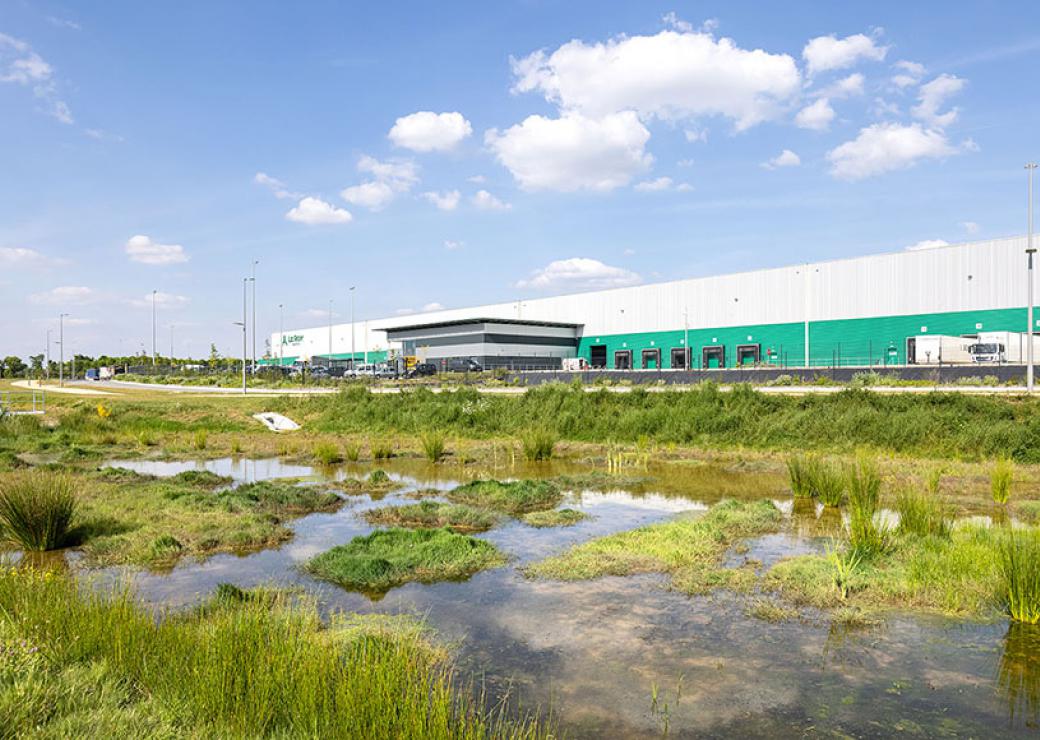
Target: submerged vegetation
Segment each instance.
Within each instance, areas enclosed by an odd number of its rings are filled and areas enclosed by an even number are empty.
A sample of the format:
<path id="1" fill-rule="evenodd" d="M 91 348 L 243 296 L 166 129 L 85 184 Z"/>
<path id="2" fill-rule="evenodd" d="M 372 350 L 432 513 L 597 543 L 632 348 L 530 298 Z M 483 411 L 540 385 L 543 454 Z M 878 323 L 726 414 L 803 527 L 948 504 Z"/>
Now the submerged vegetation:
<path id="1" fill-rule="evenodd" d="M 410 581 L 428 582 L 465 578 L 481 570 L 503 564 L 506 558 L 491 543 L 444 529 L 387 529 L 354 538 L 349 544 L 339 546 L 314 557 L 305 564 L 304 569 L 313 575 L 346 588 L 370 592 L 381 592 Z"/>
<path id="2" fill-rule="evenodd" d="M 0 476 L 0 538 L 7 542 L 25 550 L 36 551 L 52 550 L 64 545 L 77 508 L 77 497 L 71 480 L 68 476 L 51 472 L 33 471 L 29 472 L 17 472 Z"/>
<path id="3" fill-rule="evenodd" d="M 507 722 L 501 714 L 489 714 L 453 688 L 453 677 L 445 652 L 431 644 L 415 623 L 387 617 L 334 616 L 329 624 L 321 621 L 313 605 L 271 595 L 261 599 L 230 586 L 203 609 L 160 618 L 134 605 L 130 592 L 107 594 L 80 588 L 69 575 L 5 567 L 0 572 L 0 687 L 0 727 L 4 736 L 199 737 L 310 737 L 539 738 L 550 734 L 545 726 Z"/>

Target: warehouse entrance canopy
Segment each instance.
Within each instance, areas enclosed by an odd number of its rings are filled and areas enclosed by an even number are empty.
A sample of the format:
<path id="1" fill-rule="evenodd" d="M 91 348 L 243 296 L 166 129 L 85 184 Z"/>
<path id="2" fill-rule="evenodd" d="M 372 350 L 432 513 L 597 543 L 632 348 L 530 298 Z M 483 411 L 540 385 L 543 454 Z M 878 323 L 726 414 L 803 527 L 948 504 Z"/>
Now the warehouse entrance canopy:
<path id="1" fill-rule="evenodd" d="M 451 321 L 443 321 L 385 328 L 388 342 L 401 342 L 403 354 L 415 356 L 421 362 L 435 363 L 443 369 L 465 369 L 460 366 L 471 360 L 485 369 L 497 368 L 522 369 L 552 369 L 560 367 L 563 359 L 575 357 L 582 332 L 582 324 L 516 319 L 471 318 Z"/>

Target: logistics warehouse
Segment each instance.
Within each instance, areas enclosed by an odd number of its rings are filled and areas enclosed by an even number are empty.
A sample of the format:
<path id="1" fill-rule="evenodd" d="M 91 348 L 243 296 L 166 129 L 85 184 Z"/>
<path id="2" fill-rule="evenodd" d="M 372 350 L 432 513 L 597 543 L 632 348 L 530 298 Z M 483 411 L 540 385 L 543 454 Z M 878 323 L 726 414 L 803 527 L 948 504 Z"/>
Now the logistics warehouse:
<path id="1" fill-rule="evenodd" d="M 952 356 L 957 339 L 966 343 L 1027 330 L 1026 237 L 1007 238 L 568 295 L 293 330 L 272 335 L 270 362 L 288 364 L 298 361 L 376 363 L 407 356 L 448 368 L 454 360 L 474 360 L 484 368 L 554 369 L 570 358 L 583 358 L 590 366 L 614 369 L 719 368 L 752 365 L 795 367 L 891 365 L 943 361 L 943 349 Z M 915 349 L 926 340 L 938 339 L 927 355 Z"/>

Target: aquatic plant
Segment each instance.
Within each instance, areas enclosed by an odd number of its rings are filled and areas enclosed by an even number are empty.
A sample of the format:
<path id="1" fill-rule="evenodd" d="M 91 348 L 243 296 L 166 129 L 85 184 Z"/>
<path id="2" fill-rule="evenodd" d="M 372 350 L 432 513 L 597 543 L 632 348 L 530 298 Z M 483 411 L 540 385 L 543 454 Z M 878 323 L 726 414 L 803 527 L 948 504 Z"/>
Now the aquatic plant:
<path id="1" fill-rule="evenodd" d="M 562 526 L 572 526 L 588 518 L 587 513 L 568 508 L 528 512 L 520 518 L 525 524 L 538 528 L 542 528 Z"/>
<path id="2" fill-rule="evenodd" d="M 236 437 L 231 440 L 230 450 L 233 455 L 241 454 L 242 450 L 242 445 L 241 440 Z"/>
<path id="3" fill-rule="evenodd" d="M 859 552 L 853 548 L 843 549 L 834 544 L 826 549 L 826 558 L 831 567 L 834 585 L 837 589 L 842 601 L 847 599 L 852 586 L 853 578 L 860 564 L 862 558 Z"/>
<path id="4" fill-rule="evenodd" d="M 1040 531 L 1033 529 L 1026 530 L 1008 529 L 998 543 L 1000 573 L 1002 578 L 1002 593 L 1006 611 L 1013 620 L 1033 625 L 1040 624 Z"/>
<path id="5" fill-rule="evenodd" d="M 197 450 L 202 450 L 206 449 L 208 436 L 206 429 L 197 429 L 193 435 L 193 447 Z"/>
<path id="6" fill-rule="evenodd" d="M 62 474 L 38 471 L 12 473 L 0 477 L 0 533 L 7 542 L 29 551 L 43 551 L 56 549 L 62 545 L 68 533 L 77 508 L 77 497 L 69 477 Z"/>
<path id="7" fill-rule="evenodd" d="M 812 478 L 811 467 L 814 463 L 814 459 L 807 455 L 798 454 L 789 456 L 786 461 L 786 465 L 793 494 L 797 498 L 810 498 L 814 496 L 812 485 Z"/>
<path id="8" fill-rule="evenodd" d="M 1010 500 L 1012 483 L 1014 474 L 1014 465 L 1011 459 L 1007 457 L 1001 457 L 996 461 L 991 472 L 990 481 L 992 498 L 994 502 L 1000 505 L 1005 505 Z"/>
<path id="9" fill-rule="evenodd" d="M 420 624 L 409 619 L 337 614 L 324 621 L 313 602 L 289 595 L 223 586 L 203 608 L 159 615 L 136 605 L 132 592 L 85 588 L 70 575 L 27 568 L 0 568 L 0 631 L 2 635 L 4 696 L 0 698 L 4 736 L 177 737 L 189 732 L 202 737 L 331 737 L 463 739 L 524 738 L 536 740 L 554 735 L 550 726 L 506 719 L 504 709 L 485 710 L 464 685 L 459 689 L 446 651 L 432 643 Z"/>
<path id="10" fill-rule="evenodd" d="M 562 500 L 562 494 L 558 486 L 550 481 L 525 479 L 516 481 L 502 482 L 494 480 L 478 480 L 459 486 L 443 495 L 451 501 L 494 510 L 516 515 L 534 511 L 555 508 Z"/>
<path id="11" fill-rule="evenodd" d="M 849 520 L 848 529 L 851 546 L 862 556 L 868 557 L 883 551 L 888 546 L 888 528 L 877 518 L 880 508 L 881 475 L 876 459 L 864 453 L 859 453 L 855 462 L 847 469 L 847 476 Z"/>
<path id="12" fill-rule="evenodd" d="M 323 465 L 330 465 L 342 462 L 343 458 L 342 454 L 338 446 L 333 443 L 325 441 L 320 441 L 315 444 L 312 450 L 312 454 L 317 461 Z"/>
<path id="13" fill-rule="evenodd" d="M 445 437 L 443 433 L 436 431 L 429 431 L 424 433 L 420 436 L 420 440 L 424 455 L 429 461 L 435 463 L 439 462 L 445 453 Z"/>
<path id="14" fill-rule="evenodd" d="M 492 543 L 443 529 L 388 529 L 375 531 L 369 535 L 356 537 L 350 542 L 320 554 L 305 563 L 304 569 L 313 575 L 346 588 L 371 592 L 380 592 L 409 581 L 429 582 L 467 577 L 480 570 L 504 564 L 505 558 Z"/>
<path id="15" fill-rule="evenodd" d="M 360 445 L 353 442 L 348 442 L 343 447 L 345 459 L 350 462 L 356 462 L 359 460 L 361 451 Z"/>
<path id="16" fill-rule="evenodd" d="M 375 469 L 367 476 L 367 482 L 372 485 L 384 485 L 391 482 L 391 480 L 388 474 L 382 469 Z"/>
<path id="17" fill-rule="evenodd" d="M 840 467 L 815 455 L 791 455 L 787 460 L 787 467 L 792 490 L 796 498 L 804 498 L 808 497 L 819 498 L 824 505 L 835 507 L 840 506 L 844 498 L 845 488 L 845 477 Z"/>
<path id="18" fill-rule="evenodd" d="M 913 534 L 919 536 L 928 536 L 949 537 L 953 522 L 947 505 L 937 494 L 919 492 L 912 488 L 906 487 L 898 492 L 896 502 L 896 509 L 899 515 L 898 532 L 905 534 Z"/>
<path id="19" fill-rule="evenodd" d="M 529 461 L 544 461 L 552 459 L 558 438 L 555 432 L 545 427 L 528 430 L 521 437 L 521 445 L 524 458 Z"/>
<path id="20" fill-rule="evenodd" d="M 376 460 L 384 460 L 389 459 L 393 456 L 394 450 L 393 445 L 387 440 L 383 439 L 371 440 L 369 444 L 372 457 Z"/>
<path id="21" fill-rule="evenodd" d="M 369 509 L 363 513 L 365 520 L 374 525 L 386 525 L 413 528 L 441 528 L 446 527 L 459 532 L 476 532 L 488 530 L 498 523 L 499 516 L 489 511 L 465 505 L 430 501 L 423 501 L 418 503 Z"/>

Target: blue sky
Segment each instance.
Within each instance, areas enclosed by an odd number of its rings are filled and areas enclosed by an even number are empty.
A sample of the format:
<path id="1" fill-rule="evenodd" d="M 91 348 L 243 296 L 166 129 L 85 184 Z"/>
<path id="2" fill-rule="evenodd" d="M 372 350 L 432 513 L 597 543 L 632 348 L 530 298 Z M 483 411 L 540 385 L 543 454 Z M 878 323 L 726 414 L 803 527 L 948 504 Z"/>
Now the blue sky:
<path id="1" fill-rule="evenodd" d="M 357 285 L 357 318 L 374 318 L 441 305 L 450 307 L 895 250 L 930 240 L 960 241 L 1025 231 L 1025 161 L 1039 157 L 1035 79 L 1040 63 L 1040 3 L 493 2 L 412 3 L 56 3 L 1 0 L 0 17 L 0 302 L 4 341 L 0 354 L 40 352 L 59 312 L 67 312 L 67 350 L 87 353 L 151 351 L 151 291 L 159 291 L 159 350 L 169 352 L 171 323 L 176 354 L 205 355 L 212 341 L 226 354 L 236 354 L 242 278 L 256 259 L 260 337 L 277 328 L 282 303 L 287 327 L 322 324 L 331 297 L 338 317 L 346 318 L 348 286 Z"/>

